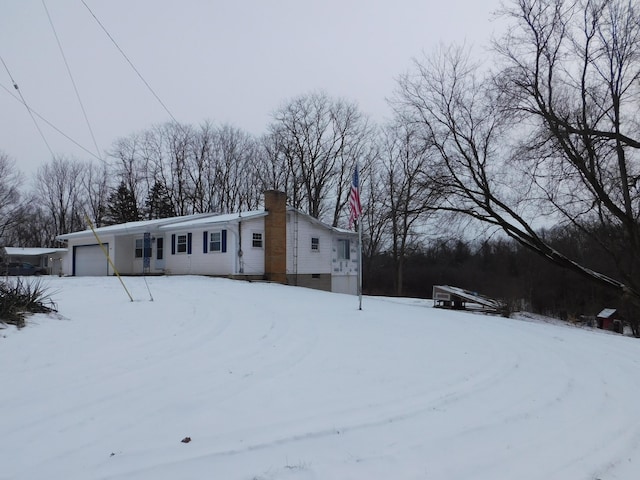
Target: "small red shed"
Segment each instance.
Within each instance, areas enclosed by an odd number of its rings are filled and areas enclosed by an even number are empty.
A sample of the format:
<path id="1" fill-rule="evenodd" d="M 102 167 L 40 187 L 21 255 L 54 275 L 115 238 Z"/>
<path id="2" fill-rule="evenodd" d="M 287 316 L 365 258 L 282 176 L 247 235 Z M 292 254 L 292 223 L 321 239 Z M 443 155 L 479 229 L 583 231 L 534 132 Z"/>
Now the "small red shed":
<path id="1" fill-rule="evenodd" d="M 597 316 L 597 322 L 598 328 L 614 331 L 622 334 L 622 322 L 617 310 L 612 308 L 604 308 Z"/>

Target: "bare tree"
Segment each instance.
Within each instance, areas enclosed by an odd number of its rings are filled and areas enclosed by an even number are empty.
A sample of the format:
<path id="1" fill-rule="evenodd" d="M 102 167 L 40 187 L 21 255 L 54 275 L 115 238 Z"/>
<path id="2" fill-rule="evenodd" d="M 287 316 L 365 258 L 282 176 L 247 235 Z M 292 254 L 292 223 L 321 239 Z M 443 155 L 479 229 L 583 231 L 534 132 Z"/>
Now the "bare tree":
<path id="1" fill-rule="evenodd" d="M 278 128 L 273 125 L 271 127 L 272 131 L 262 137 L 259 141 L 259 150 L 256 157 L 255 168 L 261 173 L 260 182 L 263 190 L 273 190 L 287 191 L 287 186 L 293 183 L 290 179 L 291 172 L 289 168 L 282 143 L 284 135 L 281 135 L 277 132 Z M 291 197 L 291 191 L 288 195 Z M 289 199 L 293 203 L 292 198 Z"/>
<path id="2" fill-rule="evenodd" d="M 329 214 L 334 225 L 338 225 L 338 218 L 347 200 L 345 193 L 348 189 L 351 169 L 366 151 L 368 136 L 372 134 L 366 119 L 359 111 L 356 105 L 340 100 L 335 100 L 322 93 L 313 93 L 295 98 L 276 111 L 273 116 L 274 120 L 269 127 L 270 137 L 269 147 L 276 147 L 269 151 L 274 166 L 283 158 L 288 169 L 287 180 L 287 192 L 291 203 L 316 218 Z"/>
<path id="3" fill-rule="evenodd" d="M 110 176 L 107 164 L 103 162 L 97 164 L 93 162 L 87 162 L 81 179 L 82 180 L 83 196 L 85 198 L 86 212 L 90 217 L 96 227 L 100 227 L 104 225 L 108 199 L 112 185 L 110 185 Z"/>
<path id="4" fill-rule="evenodd" d="M 403 295 L 403 284 L 405 260 L 409 249 L 419 243 L 418 239 L 423 236 L 426 222 L 436 209 L 441 192 L 441 182 L 434 182 L 427 180 L 437 177 L 438 166 L 432 159 L 433 153 L 417 133 L 415 125 L 400 121 L 395 124 L 390 124 L 385 128 L 381 159 L 381 195 L 390 235 L 391 250 L 394 267 L 394 286 L 396 295 Z"/>
<path id="5" fill-rule="evenodd" d="M 113 161 L 109 168 L 113 175 L 119 180 L 112 183 L 115 184 L 124 182 L 127 188 L 133 195 L 139 210 L 143 212 L 145 200 L 145 196 L 153 184 L 153 177 L 149 179 L 150 163 L 158 159 L 153 154 L 158 153 L 152 149 L 157 146 L 150 141 L 148 134 L 136 134 L 138 133 L 119 139 L 114 142 L 112 150 L 109 154 Z"/>
<path id="6" fill-rule="evenodd" d="M 82 184 L 85 165 L 81 162 L 60 157 L 52 158 L 50 163 L 42 165 L 36 173 L 37 188 L 35 188 L 33 195 L 43 207 L 53 227 L 51 242 L 55 236 L 79 230 L 85 227 L 84 212 L 84 199 L 82 195 Z"/>
<path id="7" fill-rule="evenodd" d="M 215 131 L 213 142 L 213 156 L 211 168 L 212 177 L 209 183 L 211 194 L 212 204 L 216 210 L 225 213 L 239 210 L 256 208 L 261 196 L 260 187 L 261 182 L 256 179 L 260 173 L 255 170 L 253 166 L 255 159 L 258 154 L 258 146 L 254 138 L 243 130 L 227 125 L 223 125 Z"/>
<path id="8" fill-rule="evenodd" d="M 386 186 L 382 168 L 379 161 L 370 163 L 369 169 L 360 172 L 360 181 L 361 189 L 365 189 L 370 193 L 361 195 L 363 213 L 360 220 L 363 234 L 362 254 L 363 258 L 363 281 L 365 286 L 369 284 L 372 277 L 372 262 L 374 257 L 382 253 L 384 249 L 388 248 L 390 235 L 389 228 L 389 211 L 385 204 L 384 195 L 373 192 L 383 192 Z"/>
<path id="9" fill-rule="evenodd" d="M 210 122 L 201 123 L 200 130 L 194 131 L 190 146 L 191 154 L 189 158 L 190 167 L 187 170 L 191 187 L 191 201 L 194 213 L 210 212 L 212 205 L 210 194 L 211 192 L 208 182 L 210 174 L 213 152 L 214 128 Z"/>
<path id="10" fill-rule="evenodd" d="M 5 239 L 5 231 L 19 220 L 18 214 L 20 206 L 19 202 L 20 198 L 19 191 L 22 181 L 22 176 L 15 164 L 8 155 L 0 150 L 0 244 L 6 244 Z"/>
<path id="11" fill-rule="evenodd" d="M 625 0 L 536 1 L 518 0 L 504 13 L 518 26 L 495 48 L 507 64 L 496 83 L 504 93 L 504 104 L 512 113 L 533 126 L 533 135 L 523 141 L 523 157 L 539 174 L 533 177 L 548 203 L 569 223 L 598 241 L 616 266 L 618 281 L 614 283 L 623 295 L 640 300 L 640 11 L 637 2 Z M 640 319 L 636 313 L 635 330 L 640 334 Z M 603 238 L 602 231 L 610 233 Z"/>
<path id="12" fill-rule="evenodd" d="M 331 225 L 338 226 L 349 199 L 350 186 L 354 169 L 357 164 L 360 171 L 366 172 L 376 159 L 376 146 L 373 140 L 376 134 L 376 130 L 369 122 L 368 118 L 363 115 L 355 104 L 339 101 L 333 104 L 332 112 L 333 128 L 338 142 L 335 155 L 334 178 L 333 208 Z"/>
<path id="13" fill-rule="evenodd" d="M 168 185 L 170 190 L 177 215 L 187 215 L 193 213 L 193 206 L 191 202 L 193 195 L 193 185 L 190 177 L 191 157 L 194 133 L 192 128 L 187 126 L 174 123 L 167 123 L 162 128 L 162 132 L 167 148 L 166 156 L 169 161 L 169 165 L 170 181 Z"/>
<path id="14" fill-rule="evenodd" d="M 401 78 L 395 104 L 408 123 L 422 127 L 424 139 L 436 149 L 446 173 L 442 186 L 448 191 L 442 208 L 463 213 L 498 227 L 508 235 L 549 260 L 616 289 L 637 305 L 640 301 L 640 280 L 638 273 L 640 165 L 638 161 L 638 97 L 640 86 L 640 21 L 636 5 L 629 1 L 514 0 L 506 13 L 514 24 L 506 38 L 497 43 L 497 51 L 506 64 L 493 76 L 483 75 L 462 49 L 445 49 L 415 65 L 415 71 Z M 601 274 L 550 247 L 536 231 L 541 213 L 550 212 L 585 231 L 610 231 L 614 238 L 601 242 L 618 264 L 616 279 Z M 640 334 L 640 323 L 633 323 L 635 334 Z"/>
<path id="15" fill-rule="evenodd" d="M 13 245 L 23 247 L 55 247 L 59 245 L 55 238 L 56 233 L 50 216 L 45 209 L 41 206 L 36 198 L 27 197 L 16 214 L 17 221 L 12 224 L 5 232 L 4 240 L 7 245 Z"/>

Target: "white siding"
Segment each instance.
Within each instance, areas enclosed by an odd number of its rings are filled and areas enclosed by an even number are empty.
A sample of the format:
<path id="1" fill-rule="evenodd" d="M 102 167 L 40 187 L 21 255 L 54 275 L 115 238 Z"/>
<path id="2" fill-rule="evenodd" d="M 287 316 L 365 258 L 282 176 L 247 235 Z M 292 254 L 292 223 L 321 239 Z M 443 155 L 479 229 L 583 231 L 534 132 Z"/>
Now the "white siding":
<path id="1" fill-rule="evenodd" d="M 295 275 L 326 274 L 331 274 L 331 291 L 339 293 L 357 294 L 358 270 L 358 251 L 357 236 L 352 234 L 339 234 L 329 227 L 314 222 L 304 215 L 291 211 L 287 215 L 287 273 Z M 350 243 L 350 259 L 338 259 L 338 239 L 348 239 Z M 312 240 L 315 236 L 318 240 L 318 250 L 312 250 Z"/>
<path id="2" fill-rule="evenodd" d="M 357 282 L 358 280 L 356 275 L 334 275 L 330 278 L 332 279 L 331 286 L 331 291 L 335 293 L 341 293 L 348 294 L 357 295 Z"/>
<path id="3" fill-rule="evenodd" d="M 77 276 L 103 276 L 107 275 L 108 269 L 108 261 L 104 254 L 100 245 L 85 245 L 81 246 L 75 246 L 73 250 L 73 254 L 75 258 L 75 267 L 74 274 Z"/>
<path id="4" fill-rule="evenodd" d="M 115 243 L 117 255 L 113 259 L 115 266 L 119 273 L 125 275 L 138 274 L 142 274 L 142 266 L 140 263 L 140 268 L 136 269 L 134 265 L 134 255 L 135 251 L 134 236 L 127 235 L 125 236 L 119 236 L 115 238 Z"/>
<path id="5" fill-rule="evenodd" d="M 226 275 L 238 273 L 264 275 L 264 238 L 262 248 L 252 248 L 252 232 L 259 232 L 264 235 L 264 220 L 260 218 L 242 222 L 242 258 L 238 257 L 237 253 L 239 249 L 239 234 L 237 225 L 214 225 L 178 231 L 167 231 L 165 242 L 166 273 L 177 274 Z M 207 254 L 203 252 L 204 232 L 222 231 L 226 229 L 226 252 L 211 252 L 207 245 Z M 179 235 L 191 233 L 191 254 L 176 252 L 172 254 L 172 235 Z"/>
<path id="6" fill-rule="evenodd" d="M 287 274 L 331 274 L 332 242 L 332 232 L 329 228 L 318 225 L 309 221 L 306 217 L 295 212 L 288 212 L 287 217 Z M 318 251 L 311 250 L 312 237 L 319 238 Z"/>
<path id="7" fill-rule="evenodd" d="M 165 256 L 166 260 L 166 269 L 168 273 L 173 274 L 225 275 L 230 273 L 233 263 L 233 249 L 229 247 L 229 241 L 233 242 L 232 235 L 227 234 L 227 252 L 209 252 L 205 254 L 203 251 L 203 232 L 217 230 L 214 228 L 200 229 L 195 229 L 173 232 L 168 232 L 166 236 Z M 177 245 L 173 246 L 173 236 L 187 235 L 191 232 L 191 253 L 186 252 L 180 253 L 177 250 Z"/>
<path id="8" fill-rule="evenodd" d="M 62 263 L 63 267 L 62 269 L 64 275 L 73 275 L 74 250 L 74 246 L 98 245 L 95 237 L 88 237 L 70 240 L 68 242 L 68 254 L 63 259 Z M 105 235 L 100 237 L 101 242 L 106 245 L 108 244 L 108 252 L 112 259 L 116 258 L 116 250 L 115 239 L 113 235 Z M 109 265 L 107 274 L 112 275 L 113 271 Z M 78 267 L 76 264 L 76 270 Z M 82 271 L 82 266 L 80 268 Z"/>
<path id="9" fill-rule="evenodd" d="M 264 234 L 265 230 L 264 225 L 264 218 L 252 219 L 254 220 L 243 221 L 241 225 L 242 233 L 242 243 L 241 247 L 242 253 L 242 257 L 238 259 L 238 269 L 235 273 L 242 273 L 246 275 L 263 275 L 265 270 L 265 252 L 264 247 L 265 241 Z M 253 247 L 253 233 L 262 233 L 262 248 Z"/>
<path id="10" fill-rule="evenodd" d="M 229 224 L 209 225 L 173 230 L 169 228 L 151 234 L 156 240 L 152 245 L 151 273 L 214 275 L 226 276 L 231 274 L 264 275 L 265 261 L 265 240 L 264 216 Z M 312 284 L 318 282 L 328 288 L 327 275 L 331 275 L 331 291 L 356 294 L 358 269 L 357 252 L 357 236 L 347 233 L 339 233 L 330 227 L 319 223 L 305 215 L 290 210 L 287 214 L 287 275 L 298 275 L 295 281 Z M 135 259 L 135 238 L 143 238 L 143 234 L 101 235 L 102 242 L 108 243 L 109 253 L 119 272 L 123 274 L 139 274 L 143 272 L 143 259 Z M 226 252 L 211 252 L 207 244 L 207 254 L 203 250 L 203 233 L 226 230 Z M 63 262 L 64 274 L 72 275 L 73 245 L 96 245 L 95 238 L 88 236 L 80 239 L 68 240 L 69 252 Z M 172 235 L 191 234 L 191 253 L 172 253 Z M 350 259 L 338 259 L 338 238 L 350 239 Z M 157 238 L 164 238 L 164 268 L 156 261 L 157 251 Z M 256 232 L 262 234 L 262 247 L 253 247 L 253 236 Z M 318 250 L 312 249 L 312 238 L 318 238 Z M 109 275 L 114 273 L 109 266 Z"/>
<path id="11" fill-rule="evenodd" d="M 121 267 L 119 263 L 117 266 L 121 271 L 126 271 L 132 274 L 155 273 L 163 273 L 164 269 L 158 266 L 157 257 L 157 239 L 163 237 L 163 234 L 155 233 L 151 233 L 151 255 L 148 272 L 144 272 L 144 261 L 143 257 L 135 258 L 135 243 L 137 239 L 142 240 L 144 248 L 144 232 L 137 235 L 122 237 L 122 244 L 118 243 L 119 261 L 123 263 Z M 164 238 L 163 249 L 163 256 L 167 256 L 167 240 Z"/>
<path id="12" fill-rule="evenodd" d="M 354 235 L 342 235 L 336 234 L 333 239 L 332 244 L 332 292 L 352 294 L 357 295 L 358 271 L 358 238 Z M 349 253 L 350 259 L 339 258 L 339 248 L 338 244 L 341 239 L 348 239 L 350 244 Z"/>

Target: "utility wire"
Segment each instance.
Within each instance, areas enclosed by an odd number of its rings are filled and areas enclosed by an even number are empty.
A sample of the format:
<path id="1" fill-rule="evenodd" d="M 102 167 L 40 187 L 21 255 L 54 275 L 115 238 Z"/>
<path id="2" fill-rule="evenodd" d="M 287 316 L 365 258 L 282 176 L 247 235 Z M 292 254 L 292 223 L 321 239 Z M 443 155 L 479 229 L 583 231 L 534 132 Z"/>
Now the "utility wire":
<path id="1" fill-rule="evenodd" d="M 14 88 L 17 91 L 22 103 L 26 108 L 29 114 L 35 125 L 37 130 L 50 153 L 52 158 L 56 156 L 53 151 L 39 125 L 34 116 L 34 113 L 27 103 L 21 91 L 18 86 L 2 56 L 0 56 L 0 60 L 4 66 L 10 78 Z"/>
<path id="2" fill-rule="evenodd" d="M 164 109 L 174 122 L 178 125 L 180 125 L 179 123 L 167 107 L 162 101 L 152 88 L 118 44 L 105 27 L 100 21 L 84 0 L 80 0 L 89 12 L 111 41 L 119 51 L 135 72 L 145 85 Z"/>
<path id="3" fill-rule="evenodd" d="M 72 138 L 59 129 L 45 118 L 41 116 L 38 112 L 28 107 L 24 100 L 24 99 L 19 98 L 12 93 L 10 89 L 1 84 L 0 83 L 0 88 L 3 89 L 17 101 L 21 103 L 29 110 L 30 114 L 34 115 L 38 118 L 45 123 L 85 152 L 99 160 L 102 160 L 95 153 L 89 150 L 77 142 Z M 14 83 L 14 88 L 18 89 L 15 84 Z"/>
<path id="4" fill-rule="evenodd" d="M 83 103 L 80 96 L 79 92 L 61 43 L 51 17 L 48 9 L 44 0 L 41 0 L 46 13 L 58 46 L 76 95 L 79 104 L 83 114 L 97 153 L 100 160 L 103 160 L 92 128 Z"/>

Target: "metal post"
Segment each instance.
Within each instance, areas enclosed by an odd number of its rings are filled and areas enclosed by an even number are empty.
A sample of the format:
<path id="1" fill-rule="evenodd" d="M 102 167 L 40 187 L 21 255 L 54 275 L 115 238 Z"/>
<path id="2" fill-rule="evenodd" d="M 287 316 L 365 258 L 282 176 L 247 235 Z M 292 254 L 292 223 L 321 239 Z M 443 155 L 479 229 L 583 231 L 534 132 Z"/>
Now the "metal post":
<path id="1" fill-rule="evenodd" d="M 362 222 L 358 222 L 358 238 L 359 236 L 358 245 L 358 284 L 359 306 L 359 310 L 362 310 L 362 274 L 363 276 L 362 269 L 362 230 L 361 225 L 362 227 Z"/>
<path id="2" fill-rule="evenodd" d="M 85 213 L 85 218 L 92 231 L 108 262 L 111 267 L 118 278 L 121 284 L 128 296 L 131 302 L 134 301 L 131 295 L 125 285 L 120 275 L 112 261 L 107 250 L 97 234 L 94 228 L 94 226 L 89 217 Z"/>

